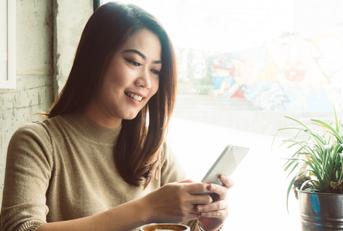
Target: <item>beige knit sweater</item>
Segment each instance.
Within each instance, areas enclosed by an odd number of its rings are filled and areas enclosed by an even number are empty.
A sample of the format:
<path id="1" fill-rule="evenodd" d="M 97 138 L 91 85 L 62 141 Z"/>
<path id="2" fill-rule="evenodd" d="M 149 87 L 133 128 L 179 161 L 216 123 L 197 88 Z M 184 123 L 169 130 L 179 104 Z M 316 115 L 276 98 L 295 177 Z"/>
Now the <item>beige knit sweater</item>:
<path id="1" fill-rule="evenodd" d="M 117 173 L 113 158 L 113 149 L 120 129 L 109 129 L 100 126 L 80 115 L 59 116 L 39 122 L 29 124 L 16 131 L 11 140 L 8 149 L 2 207 L 1 212 L 1 231 L 32 231 L 37 229 L 42 223 L 72 219 L 86 216 L 110 209 L 130 200 L 140 197 L 154 190 L 167 183 L 179 180 L 184 177 L 166 146 L 164 148 L 159 176 L 152 179 L 147 188 L 128 185 Z"/>

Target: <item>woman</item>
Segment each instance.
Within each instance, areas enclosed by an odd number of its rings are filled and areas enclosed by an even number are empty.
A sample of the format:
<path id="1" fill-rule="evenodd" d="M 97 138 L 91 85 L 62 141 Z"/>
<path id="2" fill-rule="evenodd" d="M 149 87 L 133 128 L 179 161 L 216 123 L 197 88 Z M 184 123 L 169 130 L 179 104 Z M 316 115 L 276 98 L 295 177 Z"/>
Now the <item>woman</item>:
<path id="1" fill-rule="evenodd" d="M 89 20 L 82 34 L 72 69 L 67 82 L 59 98 L 51 108 L 45 121 L 29 124 L 19 129 L 13 136 L 9 145 L 1 217 L 1 229 L 8 231 L 53 231 L 74 230 L 91 231 L 130 230 L 150 222 L 184 222 L 197 218 L 204 230 L 219 230 L 226 216 L 227 210 L 224 200 L 229 183 L 225 177 L 221 178 L 224 186 L 182 181 L 183 176 L 164 142 L 166 129 L 174 104 L 176 81 L 175 64 L 173 50 L 167 34 L 152 16 L 136 6 L 109 3 L 96 10 Z M 215 201 L 206 193 L 218 193 L 219 200 Z"/>

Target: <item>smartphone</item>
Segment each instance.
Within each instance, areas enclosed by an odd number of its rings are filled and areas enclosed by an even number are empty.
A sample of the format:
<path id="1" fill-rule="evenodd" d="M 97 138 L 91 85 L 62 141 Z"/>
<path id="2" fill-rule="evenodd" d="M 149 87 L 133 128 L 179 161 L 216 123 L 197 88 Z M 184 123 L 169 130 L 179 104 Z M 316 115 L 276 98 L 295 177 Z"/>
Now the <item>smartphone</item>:
<path id="1" fill-rule="evenodd" d="M 247 154 L 249 152 L 249 148 L 245 147 L 237 146 L 227 145 L 220 155 L 208 171 L 204 177 L 203 176 L 202 182 L 209 183 L 220 184 L 221 186 L 221 183 L 218 177 L 220 175 L 230 176 L 235 170 Z"/>

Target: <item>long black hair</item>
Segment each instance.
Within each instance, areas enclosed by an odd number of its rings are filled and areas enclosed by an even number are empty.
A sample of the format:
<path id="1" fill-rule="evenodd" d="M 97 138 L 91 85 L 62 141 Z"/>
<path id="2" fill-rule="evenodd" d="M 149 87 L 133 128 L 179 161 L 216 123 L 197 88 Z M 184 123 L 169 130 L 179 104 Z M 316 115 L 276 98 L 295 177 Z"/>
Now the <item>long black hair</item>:
<path id="1" fill-rule="evenodd" d="M 137 186 L 144 182 L 145 186 L 150 182 L 150 177 L 157 164 L 156 160 L 161 150 L 170 116 L 173 110 L 176 91 L 176 68 L 174 50 L 166 32 L 154 17 L 139 7 L 132 5 L 125 5 L 111 2 L 99 7 L 89 19 L 83 31 L 69 77 L 60 95 L 48 113 L 48 117 L 78 112 L 82 113 L 96 95 L 102 85 L 105 72 L 113 55 L 131 35 L 141 29 L 145 28 L 157 35 L 160 41 L 162 50 L 162 66 L 158 91 L 149 101 L 133 120 L 123 120 L 121 130 L 114 151 L 114 158 L 117 169 L 122 178 L 129 184 Z"/>

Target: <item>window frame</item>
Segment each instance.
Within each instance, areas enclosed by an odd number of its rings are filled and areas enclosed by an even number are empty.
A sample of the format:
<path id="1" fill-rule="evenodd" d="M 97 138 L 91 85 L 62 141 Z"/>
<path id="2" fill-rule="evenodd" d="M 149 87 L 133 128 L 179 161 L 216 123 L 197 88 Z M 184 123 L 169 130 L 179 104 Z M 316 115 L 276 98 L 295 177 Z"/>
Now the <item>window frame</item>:
<path id="1" fill-rule="evenodd" d="M 7 15 L 7 23 L 5 31 L 5 35 L 4 37 L 7 44 L 7 50 L 5 54 L 5 58 L 7 55 L 7 65 L 5 64 L 3 68 L 6 68 L 7 72 L 7 74 L 4 78 L 0 78 L 0 89 L 15 89 L 16 87 L 16 1 L 10 0 L 2 0 L 7 2 L 7 7 L 4 11 L 8 10 L 7 11 L 5 15 Z"/>
<path id="2" fill-rule="evenodd" d="M 101 0 L 93 0 L 93 6 L 94 12 L 100 5 L 101 7 L 102 1 Z"/>

